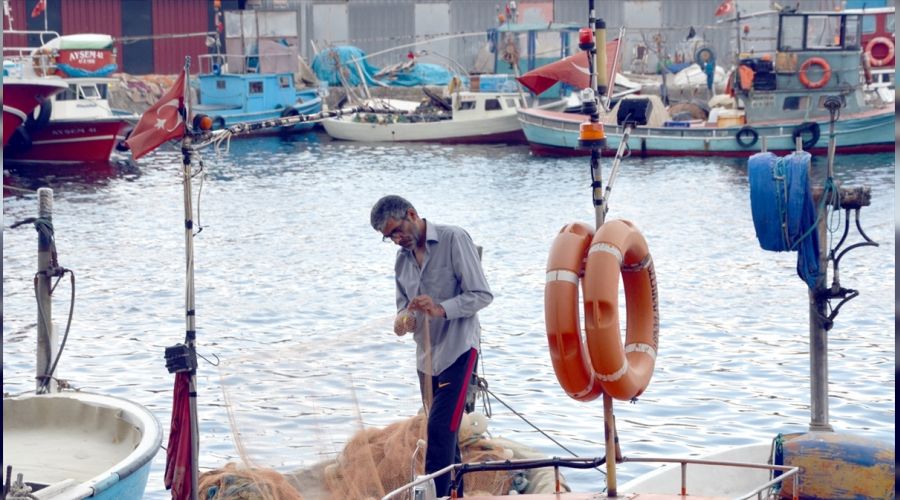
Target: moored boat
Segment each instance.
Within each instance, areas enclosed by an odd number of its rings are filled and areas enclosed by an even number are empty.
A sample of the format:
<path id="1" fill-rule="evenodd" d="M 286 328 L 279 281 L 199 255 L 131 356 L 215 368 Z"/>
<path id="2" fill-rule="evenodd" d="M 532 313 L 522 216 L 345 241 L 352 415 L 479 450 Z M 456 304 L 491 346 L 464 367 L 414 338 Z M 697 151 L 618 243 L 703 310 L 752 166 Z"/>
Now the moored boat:
<path id="1" fill-rule="evenodd" d="M 766 150 L 783 153 L 793 150 L 797 139 L 802 140 L 804 150 L 817 154 L 826 153 L 827 142 L 822 133 L 829 123 L 830 113 L 823 103 L 830 97 L 840 99 L 841 107 L 835 129 L 838 153 L 863 153 L 893 151 L 894 143 L 892 105 L 866 102 L 861 75 L 860 15 L 840 12 L 792 12 L 776 12 L 779 36 L 776 54 L 742 60 L 734 86 L 736 109 L 712 110 L 708 120 L 674 120 L 669 116 L 660 123 L 648 123 L 654 104 L 646 97 L 631 96 L 619 103 L 627 105 L 606 118 L 606 140 L 612 154 L 623 140 L 632 153 L 644 156 L 744 156 L 752 152 Z M 519 111 L 519 120 L 535 154 L 580 155 L 588 151 L 576 149 L 579 126 L 589 120 L 586 116 L 574 114 L 564 115 L 524 109 Z M 811 23 L 825 31 L 806 34 L 802 27 Z"/>
<path id="2" fill-rule="evenodd" d="M 4 60 L 3 91 L 3 147 L 5 148 L 15 134 L 27 137 L 27 127 L 34 127 L 31 123 L 35 121 L 32 114 L 35 109 L 40 107 L 48 98 L 65 90 L 68 86 L 59 78 L 52 79 L 38 78 L 33 75 L 24 75 L 12 64 L 8 64 Z"/>
<path id="3" fill-rule="evenodd" d="M 42 45 L 37 48 L 5 48 L 4 52 L 18 71 L 46 81 L 63 82 L 65 90 L 41 102 L 33 118 L 3 152 L 5 159 L 13 164 L 26 165 L 66 165 L 108 163 L 115 147 L 126 136 L 128 127 L 138 117 L 114 111 L 110 106 L 108 98 L 110 86 L 115 84 L 116 80 L 106 77 L 116 68 L 112 37 L 100 34 L 84 34 L 61 36 L 54 32 L 27 32 L 15 31 L 10 33 L 39 35 Z"/>

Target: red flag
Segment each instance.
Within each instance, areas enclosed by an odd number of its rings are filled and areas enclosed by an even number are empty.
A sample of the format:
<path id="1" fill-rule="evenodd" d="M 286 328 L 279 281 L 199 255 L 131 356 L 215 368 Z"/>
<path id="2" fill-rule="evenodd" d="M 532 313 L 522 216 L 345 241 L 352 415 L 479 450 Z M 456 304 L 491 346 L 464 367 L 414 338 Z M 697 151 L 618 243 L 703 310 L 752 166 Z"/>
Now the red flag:
<path id="1" fill-rule="evenodd" d="M 136 160 L 155 149 L 163 143 L 169 140 L 183 137 L 186 129 L 182 116 L 184 109 L 184 85 L 186 77 L 184 70 L 175 83 L 156 103 L 145 111 L 138 122 L 126 143 L 132 151 L 132 157 Z"/>
<path id="2" fill-rule="evenodd" d="M 34 18 L 38 17 L 45 11 L 46 7 L 46 0 L 38 0 L 33 9 L 31 13 L 31 17 Z"/>
<path id="3" fill-rule="evenodd" d="M 521 84 L 536 94 L 541 94 L 558 82 L 562 82 L 578 89 L 583 89 L 590 86 L 590 74 L 588 68 L 588 52 L 582 51 L 573 55 L 525 73 L 517 79 Z M 615 71 L 612 66 L 618 47 L 618 39 L 606 43 L 606 59 L 608 82 L 613 80 Z"/>
<path id="4" fill-rule="evenodd" d="M 733 11 L 734 7 L 733 0 L 722 0 L 724 1 L 720 4 L 715 12 L 715 17 L 723 16 Z"/>
<path id="5" fill-rule="evenodd" d="M 172 414 L 167 452 L 166 468 L 164 479 L 165 488 L 172 490 L 172 500 L 191 499 L 192 477 L 192 463 L 191 456 L 193 447 L 191 437 L 190 404 L 190 372 L 177 372 L 175 380 Z"/>

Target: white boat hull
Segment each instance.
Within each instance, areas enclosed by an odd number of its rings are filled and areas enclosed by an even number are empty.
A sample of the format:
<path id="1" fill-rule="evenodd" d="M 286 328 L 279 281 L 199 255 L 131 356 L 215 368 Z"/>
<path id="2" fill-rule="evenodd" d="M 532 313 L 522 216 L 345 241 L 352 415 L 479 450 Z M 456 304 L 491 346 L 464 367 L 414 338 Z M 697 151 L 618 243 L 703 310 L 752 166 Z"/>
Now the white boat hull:
<path id="1" fill-rule="evenodd" d="M 455 120 L 449 119 L 430 122 L 407 122 L 395 121 L 402 115 L 377 114 L 379 115 L 354 115 L 323 120 L 323 125 L 327 133 L 334 139 L 367 142 L 389 142 L 416 141 L 470 143 L 513 142 L 524 143 L 525 138 L 517 118 L 515 109 L 498 111 L 499 116 L 477 120 Z M 371 116 L 377 121 L 371 123 L 365 119 Z"/>
<path id="2" fill-rule="evenodd" d="M 3 471 L 11 465 L 13 480 L 21 472 L 24 482 L 32 486 L 34 495 L 41 499 L 84 498 L 138 499 L 143 496 L 152 460 L 161 446 L 162 433 L 158 420 L 144 407 L 120 398 L 80 392 L 66 392 L 54 394 L 38 395 L 31 394 L 3 399 Z"/>

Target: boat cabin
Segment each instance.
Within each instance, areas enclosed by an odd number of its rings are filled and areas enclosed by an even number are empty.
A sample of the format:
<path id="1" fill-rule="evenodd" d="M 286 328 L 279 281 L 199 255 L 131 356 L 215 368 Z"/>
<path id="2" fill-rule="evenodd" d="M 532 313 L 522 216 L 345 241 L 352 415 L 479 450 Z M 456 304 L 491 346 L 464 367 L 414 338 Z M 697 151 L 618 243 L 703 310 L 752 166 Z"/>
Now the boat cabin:
<path id="1" fill-rule="evenodd" d="M 516 93 L 468 92 L 455 92 L 451 94 L 452 117 L 453 121 L 482 120 L 496 115 L 513 114 L 518 107 L 527 107 L 521 96 Z"/>
<path id="2" fill-rule="evenodd" d="M 841 12 L 780 12 L 777 19 L 778 34 L 774 58 L 768 54 L 758 57 L 741 59 L 735 83 L 736 96 L 742 101 L 749 122 L 763 122 L 775 119 L 785 120 L 810 121 L 827 119 L 831 115 L 824 105 L 827 97 L 838 96 L 842 104 L 842 112 L 857 113 L 866 105 L 861 89 L 863 82 L 861 75 L 862 63 L 861 29 L 862 23 L 860 15 Z"/>
<path id="3" fill-rule="evenodd" d="M 108 118 L 115 114 L 110 107 L 108 99 L 109 85 L 117 80 L 109 78 L 81 78 L 77 79 L 66 79 L 69 88 L 53 97 L 51 118 L 55 120 L 63 120 L 73 118 L 83 119 L 90 118 Z"/>

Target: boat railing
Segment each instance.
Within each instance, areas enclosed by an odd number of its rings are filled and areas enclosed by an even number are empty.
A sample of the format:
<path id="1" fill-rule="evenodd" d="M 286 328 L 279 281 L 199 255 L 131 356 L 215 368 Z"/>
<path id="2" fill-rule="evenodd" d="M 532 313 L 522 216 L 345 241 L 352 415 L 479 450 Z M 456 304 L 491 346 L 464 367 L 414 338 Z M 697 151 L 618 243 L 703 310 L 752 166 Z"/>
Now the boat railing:
<path id="1" fill-rule="evenodd" d="M 455 484 L 458 476 L 471 472 L 520 470 L 553 467 L 555 472 L 556 493 L 563 493 L 560 489 L 562 483 L 559 471 L 560 467 L 583 469 L 595 468 L 605 463 L 605 457 L 587 458 L 582 457 L 568 458 L 553 457 L 546 459 L 522 459 L 460 464 L 453 464 L 429 474 L 418 476 L 412 481 L 386 494 L 381 500 L 389 500 L 406 493 L 410 493 L 410 498 L 417 498 L 413 493 L 417 486 L 421 486 L 446 473 L 451 473 L 451 484 Z M 688 465 L 718 466 L 767 470 L 772 475 L 778 471 L 780 474 L 750 491 L 732 498 L 736 500 L 744 500 L 754 498 L 762 500 L 769 489 L 787 479 L 791 479 L 795 500 L 799 489 L 799 466 L 792 466 L 685 458 L 650 457 L 636 458 L 623 457 L 621 462 L 666 463 L 678 463 L 681 467 L 681 475 L 680 496 L 688 496 L 686 471 Z"/>
<path id="2" fill-rule="evenodd" d="M 38 46 L 4 46 L 2 52 L 4 62 L 11 62 L 18 72 L 18 76 L 47 76 L 56 72 L 56 56 L 52 49 L 46 48 L 42 49 L 47 43 L 56 38 L 60 38 L 59 32 L 53 31 L 17 30 L 4 30 L 3 33 L 5 41 L 14 36 L 36 37 L 38 41 Z M 7 69 L 6 64 L 3 69 Z"/>
<path id="3" fill-rule="evenodd" d="M 284 67 L 293 67 L 292 64 L 296 66 L 296 53 L 275 53 L 266 55 L 252 54 L 202 54 L 198 56 L 199 65 L 201 74 L 251 74 L 260 72 L 261 58 L 263 57 L 268 61 L 274 62 L 277 66 Z"/>

